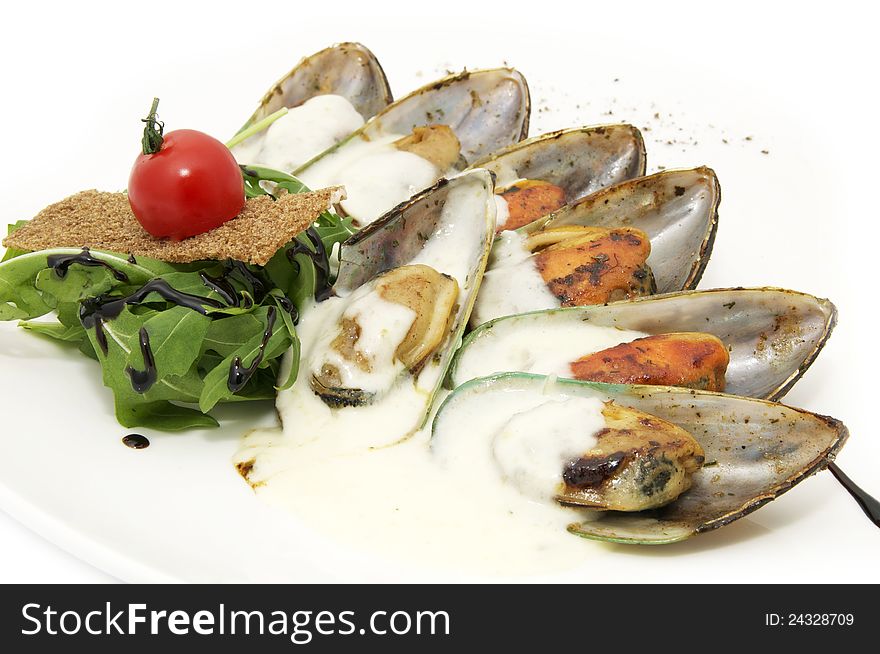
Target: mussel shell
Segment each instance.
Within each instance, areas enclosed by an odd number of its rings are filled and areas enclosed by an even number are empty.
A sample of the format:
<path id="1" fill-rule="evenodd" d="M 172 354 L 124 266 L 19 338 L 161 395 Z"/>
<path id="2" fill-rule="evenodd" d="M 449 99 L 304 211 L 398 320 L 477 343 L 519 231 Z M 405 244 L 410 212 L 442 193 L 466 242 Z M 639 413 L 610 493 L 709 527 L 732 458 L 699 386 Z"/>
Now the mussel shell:
<path id="1" fill-rule="evenodd" d="M 378 113 L 392 101 L 392 95 L 388 81 L 382 68 L 374 54 L 364 46 L 358 43 L 347 42 L 334 45 L 302 59 L 292 70 L 279 80 L 266 92 L 257 109 L 242 129 L 284 107 L 293 108 L 318 95 L 333 94 L 345 97 L 366 120 Z"/>
<path id="2" fill-rule="evenodd" d="M 442 209 L 451 190 L 468 180 L 472 183 L 478 183 L 491 192 L 494 188 L 491 174 L 482 170 L 475 170 L 450 179 L 443 178 L 433 186 L 418 193 L 388 212 L 347 239 L 340 247 L 340 267 L 334 287 L 340 295 L 346 295 L 385 271 L 407 264 L 421 251 L 427 238 L 437 230 L 440 223 Z M 490 237 L 481 258 L 480 278 L 488 255 Z M 469 302 L 476 301 L 476 292 Z M 479 283 L 476 273 L 473 282 Z"/>
<path id="3" fill-rule="evenodd" d="M 650 239 L 652 250 L 647 262 L 654 274 L 659 294 L 695 288 L 708 263 L 717 230 L 720 187 L 715 172 L 706 166 L 692 169 L 669 170 L 623 182 L 601 190 L 521 229 L 529 233 L 547 226 L 578 225 L 613 227 L 633 227 L 644 231 Z"/>
<path id="4" fill-rule="evenodd" d="M 468 381 L 460 366 L 463 359 L 470 370 L 479 369 L 479 377 L 499 372 L 519 372 L 515 370 L 495 371 L 479 367 L 481 360 L 476 349 L 469 356 L 469 348 L 476 343 L 488 346 L 508 329 L 530 329 L 539 335 L 541 326 L 552 322 L 585 323 L 655 334 L 694 331 L 716 335 L 728 348 L 730 360 L 726 375 L 726 392 L 737 395 L 774 400 L 783 396 L 809 368 L 830 336 L 836 323 L 837 311 L 830 301 L 799 292 L 774 288 L 736 289 L 679 292 L 598 306 L 562 308 L 504 317 L 485 323 L 469 334 L 453 360 L 447 384 L 451 388 Z"/>
<path id="5" fill-rule="evenodd" d="M 641 133 L 634 126 L 623 124 L 597 126 L 566 129 L 540 135 L 507 147 L 474 163 L 472 167 L 486 168 L 496 174 L 496 185 L 503 188 L 520 179 L 529 179 L 549 182 L 565 190 L 566 203 L 571 203 L 608 186 L 644 175 L 646 162 L 645 146 Z"/>
<path id="6" fill-rule="evenodd" d="M 423 87 L 390 104 L 344 141 L 302 165 L 295 173 L 301 173 L 319 159 L 344 146 L 349 140 L 360 137 L 367 141 L 393 134 L 408 134 L 416 127 L 438 124 L 448 125 L 455 133 L 461 145 L 461 154 L 468 163 L 525 138 L 528 132 L 530 105 L 528 85 L 521 73 L 508 67 L 464 72 L 446 77 Z"/>
<path id="7" fill-rule="evenodd" d="M 452 434 L 443 431 L 444 415 L 467 403 L 478 406 L 487 393 L 527 392 L 560 394 L 609 400 L 659 417 L 688 430 L 706 451 L 706 464 L 693 475 L 693 487 L 670 504 L 654 511 L 634 513 L 600 512 L 594 514 L 595 519 L 570 525 L 568 531 L 586 538 L 630 544 L 667 544 L 726 525 L 752 512 L 785 492 L 832 461 L 848 437 L 847 428 L 836 419 L 762 400 L 681 388 L 600 384 L 518 373 L 507 373 L 469 381 L 454 391 L 440 407 L 433 424 L 433 438 L 475 437 L 471 434 Z"/>
<path id="8" fill-rule="evenodd" d="M 430 394 L 426 394 L 423 416 L 409 433 L 382 443 L 387 445 L 409 437 L 427 420 L 435 397 L 439 392 L 455 351 L 461 343 L 463 333 L 472 310 L 487 261 L 494 233 L 495 212 L 493 176 L 486 170 L 474 170 L 449 179 L 442 179 L 435 186 L 418 193 L 351 237 L 341 245 L 339 274 L 333 288 L 341 296 L 347 295 L 387 270 L 411 263 L 435 234 L 455 226 L 473 233 L 474 237 L 468 244 L 470 251 L 457 251 L 451 256 L 466 257 L 467 265 L 464 282 L 459 281 L 459 295 L 445 343 L 418 372 L 422 380 L 428 374 L 437 376 Z M 458 213 L 450 218 L 454 223 L 444 223 L 443 210 L 451 194 L 460 190 L 469 190 L 476 193 L 480 208 L 477 216 Z"/>

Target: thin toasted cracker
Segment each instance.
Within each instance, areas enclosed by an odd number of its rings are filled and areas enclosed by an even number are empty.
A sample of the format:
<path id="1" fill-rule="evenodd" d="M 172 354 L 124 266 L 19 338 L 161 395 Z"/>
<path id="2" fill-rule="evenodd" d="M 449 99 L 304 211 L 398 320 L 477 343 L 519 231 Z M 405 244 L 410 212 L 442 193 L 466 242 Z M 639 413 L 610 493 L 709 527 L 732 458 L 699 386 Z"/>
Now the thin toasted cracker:
<path id="1" fill-rule="evenodd" d="M 312 224 L 320 214 L 344 198 L 344 191 L 340 186 L 313 192 L 281 195 L 276 201 L 267 195 L 248 199 L 242 213 L 213 230 L 179 241 L 157 239 L 145 231 L 133 214 L 126 194 L 89 190 L 78 193 L 45 208 L 35 218 L 2 240 L 6 247 L 33 251 L 64 247 L 85 247 L 147 257 L 173 263 L 185 263 L 202 260 L 219 260 L 232 259 L 264 266 L 279 249 Z"/>

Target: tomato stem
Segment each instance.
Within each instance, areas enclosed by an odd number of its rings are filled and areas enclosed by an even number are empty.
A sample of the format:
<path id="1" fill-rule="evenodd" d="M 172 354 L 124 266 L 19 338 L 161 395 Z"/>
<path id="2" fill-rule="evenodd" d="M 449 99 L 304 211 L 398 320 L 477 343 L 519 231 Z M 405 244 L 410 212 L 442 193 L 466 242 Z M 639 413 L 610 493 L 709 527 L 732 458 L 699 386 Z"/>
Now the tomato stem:
<path id="1" fill-rule="evenodd" d="M 157 119 L 157 113 L 159 98 L 154 98 L 148 116 L 141 121 L 146 124 L 142 140 L 142 151 L 144 155 L 153 154 L 159 151 L 163 142 L 164 123 Z"/>
<path id="2" fill-rule="evenodd" d="M 288 109 L 284 107 L 257 122 L 243 129 L 225 144 L 230 149 L 257 133 L 268 128 L 275 121 L 288 113 Z"/>

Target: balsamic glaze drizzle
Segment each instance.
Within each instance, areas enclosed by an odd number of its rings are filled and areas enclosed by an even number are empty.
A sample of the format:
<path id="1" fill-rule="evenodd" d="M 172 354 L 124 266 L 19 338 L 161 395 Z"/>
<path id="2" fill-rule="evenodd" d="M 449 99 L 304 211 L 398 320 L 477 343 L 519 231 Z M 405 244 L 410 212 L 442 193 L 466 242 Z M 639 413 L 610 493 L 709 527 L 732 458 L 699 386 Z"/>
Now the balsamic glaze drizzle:
<path id="1" fill-rule="evenodd" d="M 100 321 L 104 321 L 118 317 L 124 308 L 128 305 L 139 304 L 143 303 L 149 294 L 155 292 L 168 302 L 191 309 L 206 316 L 207 312 L 203 305 L 215 308 L 221 308 L 223 304 L 210 298 L 184 293 L 173 288 L 163 278 L 154 278 L 130 295 L 118 298 L 109 298 L 105 296 L 99 296 L 95 298 L 87 298 L 81 301 L 79 314 L 82 325 L 86 328 L 92 328 Z"/>
<path id="2" fill-rule="evenodd" d="M 150 344 L 149 335 L 145 327 L 141 327 L 139 331 L 139 342 L 145 368 L 144 370 L 136 370 L 130 365 L 126 365 L 125 372 L 130 378 L 132 387 L 135 392 L 142 394 L 147 392 L 158 379 L 158 375 L 152 350 Z"/>
<path id="3" fill-rule="evenodd" d="M 110 298 L 103 296 L 83 299 L 80 304 L 79 315 L 80 321 L 84 328 L 89 329 L 94 328 L 96 341 L 104 355 L 108 354 L 108 341 L 103 326 L 106 321 L 118 317 L 126 305 L 142 303 L 150 293 L 156 292 L 167 301 L 192 309 L 204 315 L 207 313 L 202 304 L 218 308 L 223 305 L 212 299 L 180 292 L 174 289 L 164 280 L 160 278 L 155 278 L 130 295 L 119 298 Z M 147 389 L 154 383 L 155 379 L 146 386 Z M 132 379 L 133 387 L 136 382 Z"/>
<path id="4" fill-rule="evenodd" d="M 262 302 L 269 290 L 265 281 L 248 268 L 246 264 L 240 261 L 232 260 L 227 263 L 227 276 L 233 271 L 237 271 L 241 276 L 253 289 L 254 300 L 258 303 Z"/>
<path id="5" fill-rule="evenodd" d="M 224 272 L 218 277 L 214 277 L 203 272 L 199 273 L 203 283 L 211 290 L 217 293 L 230 307 L 240 307 L 242 303 L 242 297 L 230 281 L 231 276 L 235 273 L 250 287 L 253 300 L 245 296 L 244 298 L 245 308 L 250 308 L 255 302 L 261 303 L 269 293 L 269 284 L 243 262 L 234 260 L 226 260 L 224 264 Z"/>
<path id="6" fill-rule="evenodd" d="M 127 259 L 128 262 L 135 265 L 137 264 L 137 261 L 133 254 L 129 254 L 128 258 Z"/>
<path id="7" fill-rule="evenodd" d="M 834 476 L 856 501 L 868 517 L 876 526 L 880 527 L 880 502 L 858 486 L 834 463 L 829 463 L 828 468 Z"/>
<path id="8" fill-rule="evenodd" d="M 237 356 L 233 359 L 229 372 L 227 384 L 229 390 L 233 393 L 237 393 L 243 388 L 256 372 L 265 355 L 265 351 L 273 332 L 277 312 L 274 306 L 269 306 L 267 316 L 267 325 L 258 352 L 249 366 L 244 367 L 241 357 Z"/>
<path id="9" fill-rule="evenodd" d="M 126 446 L 133 449 L 144 449 L 150 445 L 150 441 L 144 436 L 140 434 L 130 434 L 122 437 L 122 443 Z"/>
<path id="10" fill-rule="evenodd" d="M 231 307 L 238 307 L 242 304 L 240 297 L 233 285 L 228 280 L 228 275 L 225 274 L 219 277 L 214 277 L 209 275 L 204 272 L 200 272 L 199 275 L 206 287 L 215 292 Z"/>
<path id="11" fill-rule="evenodd" d="M 301 242 L 296 241 L 286 252 L 288 259 L 293 263 L 297 265 L 294 258 L 297 254 L 303 254 L 311 260 L 316 270 L 316 281 L 315 300 L 319 302 L 325 300 L 332 295 L 332 288 L 330 284 L 330 264 L 328 254 L 319 235 L 313 226 L 306 229 L 305 234 L 314 248 L 314 252 Z"/>
<path id="12" fill-rule="evenodd" d="M 292 316 L 294 324 L 297 324 L 299 320 L 299 316 L 298 309 L 290 298 L 286 296 L 277 297 L 277 302 L 281 309 L 285 311 Z"/>
<path id="13" fill-rule="evenodd" d="M 101 349 L 103 354 L 107 356 L 109 349 L 108 340 L 103 328 L 103 319 L 97 315 L 94 319 L 94 327 L 96 340 Z"/>
<path id="14" fill-rule="evenodd" d="M 107 263 L 91 256 L 89 249 L 84 247 L 80 253 L 65 255 L 60 254 L 56 255 L 51 255 L 47 257 L 47 263 L 48 267 L 52 268 L 59 278 L 65 278 L 71 265 L 76 264 L 92 267 L 102 267 L 110 271 L 116 280 L 124 282 L 128 282 L 128 277 L 124 272 L 117 270 Z"/>
<path id="15" fill-rule="evenodd" d="M 104 355 L 108 355 L 108 342 L 104 324 L 120 315 L 126 306 L 144 303 L 151 293 L 156 293 L 168 302 L 191 309 L 203 315 L 207 314 L 205 307 L 220 308 L 224 306 L 240 307 L 244 298 L 245 308 L 251 308 L 255 302 L 262 302 L 269 293 L 269 284 L 241 261 L 227 260 L 222 276 L 214 277 L 200 271 L 200 277 L 205 286 L 220 296 L 223 302 L 207 297 L 182 292 L 175 289 L 162 278 L 154 278 L 129 295 L 122 297 L 109 297 L 105 295 L 83 299 L 80 304 L 79 317 L 82 325 L 87 329 L 94 329 L 96 341 Z M 264 359 L 267 346 L 272 336 L 277 315 L 276 307 L 270 306 L 267 313 L 267 324 L 259 350 L 249 366 L 244 366 L 240 357 L 235 357 L 230 367 L 227 386 L 234 394 L 241 390 L 253 376 Z M 306 234 L 315 248 L 315 253 L 298 243 L 287 252 L 289 260 L 295 263 L 293 258 L 296 253 L 305 254 L 314 262 L 318 276 L 318 288 L 315 295 L 319 301 L 329 296 L 329 259 L 317 232 L 310 227 Z M 145 370 L 138 370 L 129 365 L 124 368 L 136 393 L 145 393 L 157 382 L 158 374 L 147 330 L 141 326 L 139 340 Z M 55 255 L 48 257 L 47 262 L 55 271 L 58 276 L 63 278 L 72 264 L 106 267 L 118 281 L 129 281 L 126 274 L 91 256 L 87 247 L 81 253 L 74 255 Z M 233 273 L 238 273 L 253 290 L 253 297 L 240 295 L 229 279 Z M 298 322 L 298 311 L 291 299 L 285 296 L 276 299 L 279 307 L 293 316 L 294 323 Z M 137 261 L 130 254 L 128 261 L 133 264 Z"/>

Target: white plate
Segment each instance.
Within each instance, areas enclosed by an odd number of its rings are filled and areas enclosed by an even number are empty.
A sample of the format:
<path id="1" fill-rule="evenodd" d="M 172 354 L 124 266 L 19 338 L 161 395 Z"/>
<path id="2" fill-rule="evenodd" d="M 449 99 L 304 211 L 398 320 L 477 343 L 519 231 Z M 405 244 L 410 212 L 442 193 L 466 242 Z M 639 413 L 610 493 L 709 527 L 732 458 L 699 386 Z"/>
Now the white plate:
<path id="1" fill-rule="evenodd" d="M 530 78 L 533 103 L 532 134 L 576 124 L 629 121 L 644 129 L 650 168 L 708 164 L 717 170 L 722 186 L 721 225 L 712 260 L 701 287 L 774 284 L 833 298 L 842 311 L 840 325 L 817 364 L 787 398 L 790 403 L 842 418 L 853 432 L 839 462 L 859 482 L 879 493 L 873 468 L 880 446 L 866 410 L 868 357 L 857 353 L 874 334 L 866 290 L 873 237 L 856 232 L 868 195 L 877 135 L 840 126 L 876 110 L 861 63 L 877 59 L 854 49 L 873 40 L 859 34 L 870 22 L 851 18 L 844 32 L 834 16 L 804 17 L 812 28 L 793 29 L 764 5 L 758 22 L 742 7 L 739 14 L 677 12 L 637 8 L 615 17 L 608 10 L 552 21 L 552 32 L 527 33 L 530 21 L 516 11 L 485 29 L 477 17 L 442 26 L 436 35 L 402 28 L 401 19 L 296 20 L 230 35 L 237 5 L 213 6 L 209 17 L 189 9 L 169 26 L 162 46 L 148 55 L 133 36 L 140 19 L 136 12 L 85 22 L 81 14 L 56 14 L 58 23 L 46 26 L 35 17 L 36 8 L 19 9 L 18 25 L 34 24 L 1 45 L 0 56 L 9 61 L 24 47 L 40 54 L 18 68 L 4 67 L 0 83 L 17 101 L 6 106 L 0 209 L 8 220 L 31 216 L 44 205 L 82 188 L 121 189 L 138 145 L 139 122 L 153 94 L 161 95 L 167 127 L 196 127 L 223 136 L 237 129 L 267 85 L 303 55 L 334 41 L 355 38 L 369 45 L 381 59 L 398 96 L 452 68 L 515 64 Z M 119 443 L 126 431 L 113 421 L 110 393 L 101 386 L 97 364 L 6 324 L 0 324 L 0 392 L 4 421 L 0 437 L 0 508 L 57 544 L 116 577 L 130 581 L 472 580 L 477 578 L 359 550 L 357 533 L 344 541 L 330 541 L 282 513 L 260 504 L 229 461 L 244 430 L 274 420 L 271 405 L 225 408 L 223 429 L 174 435 L 146 432 L 153 445 L 137 452 Z M 650 549 L 585 543 L 583 568 L 543 580 L 614 581 L 879 581 L 875 561 L 878 532 L 828 473 L 821 473 L 745 520 L 681 544 Z M 819 53 L 809 35 L 825 25 L 838 38 Z M 69 139 L 71 126 L 87 126 L 85 140 Z M 46 95 L 50 78 L 54 103 L 33 100 Z M 197 35 L 183 25 L 202 25 Z M 78 19 L 78 30 L 64 29 Z"/>

